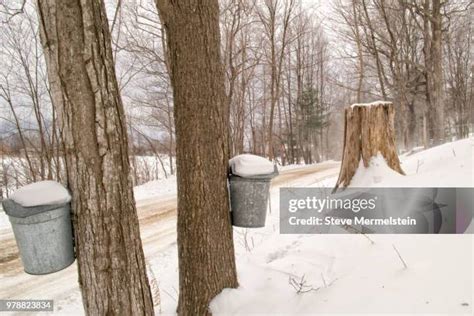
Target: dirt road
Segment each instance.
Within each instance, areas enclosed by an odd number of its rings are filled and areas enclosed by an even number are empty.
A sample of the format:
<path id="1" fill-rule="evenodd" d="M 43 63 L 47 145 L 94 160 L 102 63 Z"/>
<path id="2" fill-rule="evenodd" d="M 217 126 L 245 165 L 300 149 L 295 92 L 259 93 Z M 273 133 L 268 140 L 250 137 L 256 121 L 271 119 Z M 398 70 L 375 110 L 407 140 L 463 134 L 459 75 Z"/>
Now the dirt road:
<path id="1" fill-rule="evenodd" d="M 19 256 L 17 247 L 11 229 L 1 229 L 0 234 L 0 299 L 38 298 L 42 297 L 41 293 L 47 294 L 47 298 L 53 297 L 57 300 L 66 300 L 71 296 L 71 292 L 78 291 L 76 263 L 65 269 L 54 274 L 41 276 L 32 276 L 24 273 Z M 165 248 L 176 242 L 176 234 L 175 230 L 177 201 L 175 194 L 165 198 L 141 200 L 137 202 L 137 207 L 143 244 L 146 257 L 152 258 Z M 299 186 L 309 185 L 337 175 L 339 164 L 334 161 L 321 164 L 296 168 L 283 172 L 271 182 L 273 187 L 288 186 L 294 181 L 298 181 Z"/>

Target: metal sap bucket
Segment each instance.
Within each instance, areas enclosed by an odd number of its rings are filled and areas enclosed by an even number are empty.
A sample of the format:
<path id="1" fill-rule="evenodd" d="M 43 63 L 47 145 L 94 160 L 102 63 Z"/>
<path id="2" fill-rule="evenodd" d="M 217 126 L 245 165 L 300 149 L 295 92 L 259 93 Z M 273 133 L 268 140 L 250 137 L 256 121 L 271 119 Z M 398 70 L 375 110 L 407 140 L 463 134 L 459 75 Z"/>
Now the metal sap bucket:
<path id="1" fill-rule="evenodd" d="M 29 207 L 24 207 L 10 199 L 2 201 L 3 207 L 10 220 L 25 272 L 35 275 L 46 274 L 52 273 L 63 269 L 72 264 L 75 260 L 73 235 L 70 214 L 70 202 L 54 205 L 45 205 Z"/>
<path id="2" fill-rule="evenodd" d="M 240 227 L 255 228 L 264 227 L 265 223 L 268 203 L 271 180 L 278 175 L 278 170 L 275 164 L 274 170 L 271 174 L 243 177 L 231 174 L 229 176 L 230 197 L 231 205 L 231 211 L 232 225 Z"/>

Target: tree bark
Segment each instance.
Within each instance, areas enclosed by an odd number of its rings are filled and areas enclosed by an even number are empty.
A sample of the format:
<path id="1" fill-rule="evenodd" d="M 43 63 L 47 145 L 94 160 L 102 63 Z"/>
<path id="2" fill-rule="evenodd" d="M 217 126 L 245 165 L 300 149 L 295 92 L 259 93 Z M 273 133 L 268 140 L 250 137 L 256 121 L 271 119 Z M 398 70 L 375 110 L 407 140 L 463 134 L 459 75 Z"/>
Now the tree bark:
<path id="1" fill-rule="evenodd" d="M 431 102 L 432 100 L 432 110 L 434 126 L 433 125 L 434 133 L 434 138 L 435 144 L 439 144 L 443 143 L 445 137 L 444 104 L 443 77 L 443 59 L 442 54 L 443 50 L 442 39 L 442 16 L 441 7 L 442 5 L 441 0 L 432 0 L 432 16 L 431 20 L 432 32 L 431 56 L 433 69 L 431 74 L 433 82 L 432 83 L 433 86 Z"/>
<path id="2" fill-rule="evenodd" d="M 225 288 L 233 288 L 237 286 L 237 281 L 227 185 L 229 118 L 229 106 L 225 94 L 223 65 L 221 65 L 219 23 L 219 8 L 217 0 L 192 1 L 180 1 L 156 0 L 157 7 L 166 28 L 171 64 L 171 75 L 175 104 L 174 111 L 176 137 L 178 200 L 178 229 L 179 291 L 178 314 L 183 315 L 204 315 L 210 313 L 208 307 L 211 300 Z"/>
<path id="3" fill-rule="evenodd" d="M 423 32 L 424 44 L 423 51 L 425 63 L 426 91 L 426 95 L 428 102 L 426 112 L 429 138 L 434 142 L 430 145 L 436 145 L 442 143 L 445 136 L 444 130 L 445 126 L 444 117 L 444 102 L 443 79 L 443 64 L 442 53 L 443 49 L 442 42 L 442 19 L 441 8 L 442 4 L 440 0 L 425 0 L 423 3 Z"/>
<path id="4" fill-rule="evenodd" d="M 370 159 L 380 153 L 384 158 L 388 166 L 399 173 L 404 174 L 401 168 L 396 148 L 394 127 L 394 110 L 392 104 L 384 102 L 367 106 L 363 104 L 359 105 L 354 105 L 345 109 L 344 136 L 344 142 L 342 162 L 338 180 L 333 191 L 336 191 L 340 186 L 345 187 L 349 185 L 353 176 L 358 168 L 361 158 L 365 167 L 369 166 Z"/>
<path id="5" fill-rule="evenodd" d="M 352 6 L 354 22 L 354 30 L 353 30 L 356 42 L 357 50 L 359 73 L 358 83 L 357 88 L 357 102 L 360 103 L 362 96 L 362 88 L 364 81 L 364 76 L 365 72 L 364 67 L 364 62 L 362 49 L 360 32 L 359 27 L 359 13 L 357 7 L 359 5 L 358 1 L 352 1 Z"/>
<path id="6" fill-rule="evenodd" d="M 42 44 L 44 49 L 53 102 L 57 114 L 58 124 L 64 144 L 68 184 L 72 194 L 73 223 L 80 284 L 85 311 L 90 315 L 153 315 L 153 305 L 147 275 L 130 175 L 127 135 L 124 111 L 114 70 L 110 35 L 103 1 L 71 0 L 52 1 L 38 0 L 38 9 Z"/>

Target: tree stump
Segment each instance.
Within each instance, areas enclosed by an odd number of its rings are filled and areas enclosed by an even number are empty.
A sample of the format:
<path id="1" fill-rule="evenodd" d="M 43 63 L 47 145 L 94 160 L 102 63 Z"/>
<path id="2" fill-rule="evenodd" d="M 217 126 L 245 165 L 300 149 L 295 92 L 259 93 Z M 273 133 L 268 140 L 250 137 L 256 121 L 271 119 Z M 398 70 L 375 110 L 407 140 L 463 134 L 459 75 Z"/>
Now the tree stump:
<path id="1" fill-rule="evenodd" d="M 334 192 L 340 187 L 347 187 L 359 166 L 359 164 L 361 158 L 365 167 L 369 166 L 370 159 L 380 153 L 384 158 L 388 166 L 392 169 L 403 175 L 404 173 L 400 166 L 400 162 L 398 157 L 395 143 L 394 122 L 394 108 L 391 102 L 378 101 L 368 104 L 355 104 L 345 109 L 344 140 L 343 153 L 339 177 L 333 192 Z"/>

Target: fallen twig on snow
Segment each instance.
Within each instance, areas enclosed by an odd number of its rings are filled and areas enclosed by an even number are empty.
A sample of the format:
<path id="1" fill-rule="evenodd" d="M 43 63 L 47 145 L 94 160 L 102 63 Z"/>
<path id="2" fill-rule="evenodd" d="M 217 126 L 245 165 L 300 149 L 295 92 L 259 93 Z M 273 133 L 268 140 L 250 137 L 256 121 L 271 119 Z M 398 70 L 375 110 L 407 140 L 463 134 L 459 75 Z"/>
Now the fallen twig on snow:
<path id="1" fill-rule="evenodd" d="M 392 244 L 393 248 L 396 252 L 400 260 L 403 264 L 405 269 L 409 268 L 408 267 L 405 261 L 402 257 L 400 253 L 397 248 L 396 248 L 394 244 Z"/>
<path id="2" fill-rule="evenodd" d="M 321 288 L 314 288 L 311 286 L 306 284 L 305 276 L 304 274 L 298 282 L 295 278 L 294 278 L 290 276 L 289 279 L 289 283 L 295 290 L 297 294 L 306 293 L 312 291 L 317 291 Z"/>

